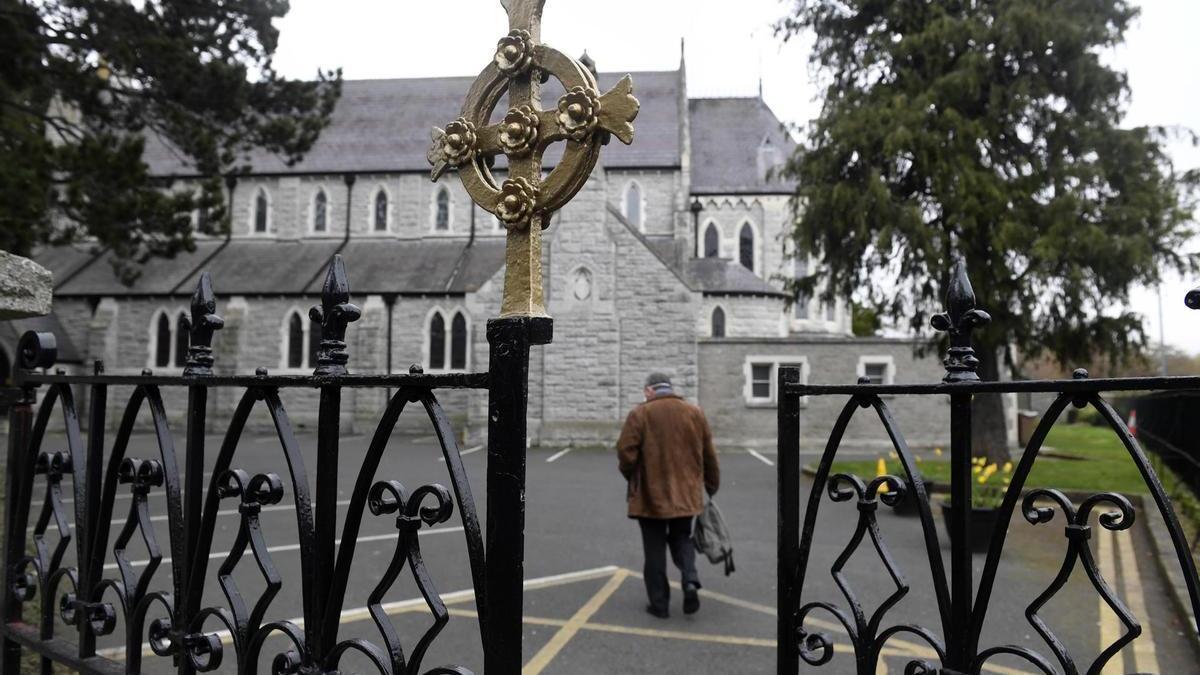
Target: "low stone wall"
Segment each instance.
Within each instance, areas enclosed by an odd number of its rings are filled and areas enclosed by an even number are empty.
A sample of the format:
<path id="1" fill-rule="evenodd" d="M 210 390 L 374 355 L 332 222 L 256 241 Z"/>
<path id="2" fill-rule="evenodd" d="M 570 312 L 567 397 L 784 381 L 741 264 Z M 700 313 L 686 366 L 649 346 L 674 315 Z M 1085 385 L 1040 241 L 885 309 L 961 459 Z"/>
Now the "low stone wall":
<path id="1" fill-rule="evenodd" d="M 774 339 L 731 338 L 701 340 L 699 346 L 701 379 L 698 400 L 705 410 L 719 445 L 746 447 L 775 447 L 777 422 L 772 371 L 772 400 L 755 400 L 748 388 L 750 363 L 803 364 L 809 384 L 848 384 L 856 382 L 862 360 L 891 361 L 896 384 L 939 382 L 944 373 L 939 357 L 932 353 L 922 357 L 915 356 L 913 341 L 869 338 L 815 338 L 793 337 Z M 886 401 L 908 443 L 913 446 L 946 446 L 949 438 L 949 399 L 936 396 L 893 397 Z M 804 448 L 822 448 L 847 397 L 840 396 L 808 397 L 801 410 L 801 441 Z M 864 410 L 852 422 L 843 441 L 843 447 L 888 449 L 892 446 L 875 415 Z"/>

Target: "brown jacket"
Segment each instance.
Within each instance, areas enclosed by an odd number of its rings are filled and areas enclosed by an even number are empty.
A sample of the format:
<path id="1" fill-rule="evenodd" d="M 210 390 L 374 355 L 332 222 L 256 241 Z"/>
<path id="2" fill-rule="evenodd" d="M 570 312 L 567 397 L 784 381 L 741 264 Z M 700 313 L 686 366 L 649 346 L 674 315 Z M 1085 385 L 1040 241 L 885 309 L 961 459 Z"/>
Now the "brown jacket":
<path id="1" fill-rule="evenodd" d="M 697 515 L 703 511 L 703 489 L 715 494 L 719 486 L 719 468 L 709 425 L 702 410 L 673 394 L 656 396 L 634 408 L 627 417 L 618 442 L 619 469 L 628 482 L 628 516 L 663 519 Z"/>

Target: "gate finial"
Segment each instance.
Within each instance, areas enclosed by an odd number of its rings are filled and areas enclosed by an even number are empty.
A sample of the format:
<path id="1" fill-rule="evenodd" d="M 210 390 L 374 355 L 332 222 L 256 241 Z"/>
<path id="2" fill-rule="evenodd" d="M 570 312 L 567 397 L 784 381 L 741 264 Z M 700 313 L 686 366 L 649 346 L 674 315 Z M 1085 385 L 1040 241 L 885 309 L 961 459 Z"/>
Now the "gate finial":
<path id="1" fill-rule="evenodd" d="M 976 371 L 979 363 L 972 346 L 971 333 L 977 327 L 982 327 L 992 320 L 986 311 L 975 308 L 976 298 L 967 274 L 965 261 L 960 258 L 955 262 L 947 294 L 947 312 L 934 315 L 930 321 L 935 330 L 947 332 L 950 340 L 950 347 L 943 362 L 947 371 L 944 382 L 979 381 Z"/>
<path id="2" fill-rule="evenodd" d="M 312 307 L 309 313 L 311 320 L 321 325 L 320 341 L 317 357 L 317 366 L 314 371 L 315 376 L 343 375 L 347 373 L 346 365 L 349 357 L 346 347 L 345 336 L 348 324 L 361 318 L 361 309 L 350 302 L 350 290 L 343 260 L 340 255 L 335 255 L 329 267 L 322 290 L 321 304 Z"/>
<path id="3" fill-rule="evenodd" d="M 458 119 L 433 131 L 433 145 L 428 155 L 434 181 L 450 168 L 455 168 L 472 200 L 501 220 L 508 229 L 505 282 L 501 316 L 545 316 L 541 262 L 541 230 L 548 227 L 552 213 L 562 208 L 584 185 L 610 135 L 629 145 L 633 139 L 633 122 L 641 105 L 632 94 L 632 79 L 627 75 L 612 89 L 601 96 L 595 75 L 583 64 L 540 42 L 541 15 L 545 0 L 501 0 L 509 16 L 510 30 L 498 43 L 494 58 L 473 83 Z M 565 91 L 553 110 L 540 109 L 540 85 L 549 75 L 559 79 Z M 545 179 L 542 175 L 542 154 L 553 142 L 567 141 L 562 158 Z M 508 160 L 508 176 L 498 185 L 490 168 L 496 156 L 503 154 Z M 510 107 L 500 123 L 489 126 L 490 116 L 507 90 Z"/>
<path id="4" fill-rule="evenodd" d="M 201 273 L 190 303 L 190 317 L 186 319 L 189 336 L 188 354 L 185 367 L 183 372 L 184 376 L 208 376 L 213 374 L 212 367 L 215 361 L 211 347 L 215 331 L 224 327 L 223 317 L 216 315 L 216 302 L 209 273 L 205 271 Z"/>

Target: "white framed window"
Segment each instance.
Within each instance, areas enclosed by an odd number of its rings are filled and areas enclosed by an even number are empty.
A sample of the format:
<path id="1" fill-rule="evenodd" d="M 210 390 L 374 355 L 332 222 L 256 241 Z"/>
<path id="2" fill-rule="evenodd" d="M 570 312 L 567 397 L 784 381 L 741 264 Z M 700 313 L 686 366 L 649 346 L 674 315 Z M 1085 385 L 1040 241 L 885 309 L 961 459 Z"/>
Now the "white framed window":
<path id="1" fill-rule="evenodd" d="M 174 314 L 165 308 L 159 308 L 153 313 L 149 326 L 147 368 L 185 367 L 188 349 L 190 345 L 190 334 L 187 328 L 187 316 L 182 310 Z"/>
<path id="2" fill-rule="evenodd" d="M 449 189 L 445 186 L 439 186 L 435 192 L 431 210 L 431 219 L 432 229 L 437 232 L 449 232 L 451 228 L 453 214 L 452 209 L 453 205 Z"/>
<path id="3" fill-rule="evenodd" d="M 310 215 L 309 219 L 311 232 L 321 234 L 328 232 L 330 223 L 330 213 L 331 205 L 328 193 L 324 187 L 318 187 L 313 194 L 310 206 Z"/>
<path id="4" fill-rule="evenodd" d="M 316 368 L 318 348 L 321 340 L 321 326 L 297 307 L 292 307 L 286 313 L 281 329 L 281 350 L 280 369 L 286 371 L 302 371 Z"/>
<path id="5" fill-rule="evenodd" d="M 259 187 L 251 203 L 249 216 L 250 224 L 250 233 L 255 234 L 269 234 L 272 230 L 272 217 L 271 198 L 269 193 L 265 187 Z"/>
<path id="6" fill-rule="evenodd" d="M 636 180 L 631 180 L 625 186 L 622 198 L 622 213 L 629 223 L 644 231 L 645 227 L 645 202 L 642 188 Z"/>
<path id="7" fill-rule="evenodd" d="M 750 355 L 745 358 L 743 370 L 744 376 L 744 400 L 749 407 L 774 407 L 778 400 L 777 384 L 779 368 L 784 367 L 796 367 L 800 369 L 800 382 L 806 385 L 809 375 L 809 364 L 806 356 L 798 355 L 772 356 L 766 355 Z M 807 403 L 802 397 L 801 404 Z"/>
<path id="8" fill-rule="evenodd" d="M 892 385 L 895 380 L 896 368 L 893 356 L 889 355 L 863 355 L 858 358 L 856 373 L 858 378 L 869 378 L 871 384 Z"/>
<path id="9" fill-rule="evenodd" d="M 447 311 L 435 306 L 427 316 L 425 335 L 425 360 L 427 372 L 446 372 L 465 371 L 469 368 L 470 356 L 470 322 L 464 309 L 458 309 Z"/>
<path id="10" fill-rule="evenodd" d="M 390 194 L 386 187 L 381 184 L 377 188 L 368 206 L 370 210 L 369 215 L 370 229 L 374 232 L 389 232 L 392 218 Z"/>

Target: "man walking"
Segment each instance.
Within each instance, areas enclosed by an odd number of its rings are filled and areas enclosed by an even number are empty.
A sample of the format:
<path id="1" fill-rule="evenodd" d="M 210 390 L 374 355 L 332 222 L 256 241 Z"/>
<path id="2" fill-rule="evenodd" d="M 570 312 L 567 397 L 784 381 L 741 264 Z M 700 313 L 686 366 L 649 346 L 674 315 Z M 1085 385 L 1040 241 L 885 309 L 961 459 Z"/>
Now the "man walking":
<path id="1" fill-rule="evenodd" d="M 666 570 L 666 548 L 670 549 L 672 560 L 681 573 L 684 597 L 683 610 L 689 615 L 699 609 L 698 590 L 701 586 L 695 566 L 695 551 L 691 538 L 694 517 L 703 511 L 705 491 L 714 495 L 719 487 L 719 468 L 708 423 L 700 408 L 686 401 L 676 393 L 668 376 L 661 373 L 651 373 L 644 388 L 645 401 L 630 412 L 624 424 L 618 443 L 619 470 L 628 482 L 628 516 L 637 520 L 641 529 L 645 558 L 644 579 L 649 599 L 648 612 L 659 618 L 668 618 L 670 593 Z"/>

